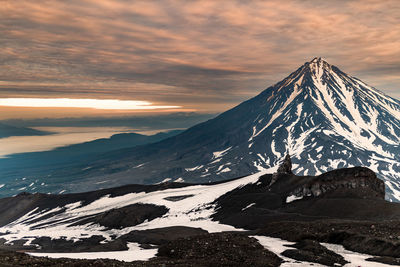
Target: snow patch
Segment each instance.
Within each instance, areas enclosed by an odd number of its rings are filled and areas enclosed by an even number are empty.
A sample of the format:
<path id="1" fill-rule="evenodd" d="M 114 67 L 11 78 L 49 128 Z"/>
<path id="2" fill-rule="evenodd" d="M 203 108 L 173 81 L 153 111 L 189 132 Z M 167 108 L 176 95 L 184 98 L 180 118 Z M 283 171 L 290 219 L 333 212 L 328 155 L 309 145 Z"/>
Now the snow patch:
<path id="1" fill-rule="evenodd" d="M 140 244 L 136 243 L 127 243 L 128 249 L 129 250 L 121 251 L 93 252 L 68 253 L 27 253 L 27 254 L 38 257 L 60 258 L 81 259 L 111 259 L 129 262 L 136 261 L 146 261 L 156 256 L 158 250 L 157 248 L 153 249 L 144 249 L 140 247 Z"/>
<path id="2" fill-rule="evenodd" d="M 291 195 L 292 196 L 288 196 L 286 199 L 286 203 L 289 203 L 303 198 L 303 196 L 299 196 Z"/>
<path id="3" fill-rule="evenodd" d="M 228 172 L 230 172 L 232 170 L 228 167 L 226 167 L 224 168 L 217 173 L 218 174 Z"/>
<path id="4" fill-rule="evenodd" d="M 257 203 L 252 203 L 250 204 L 245 207 L 240 210 L 243 211 L 255 205 Z"/>
<path id="5" fill-rule="evenodd" d="M 196 166 L 192 168 L 185 168 L 185 170 L 190 172 L 198 170 L 204 167 L 202 166 L 204 165 L 200 165 Z"/>
<path id="6" fill-rule="evenodd" d="M 165 178 L 165 179 L 158 183 L 157 184 L 170 182 L 172 179 L 170 178 Z"/>
<path id="7" fill-rule="evenodd" d="M 106 181 L 101 181 L 94 183 L 97 184 L 101 184 L 106 183 L 110 180 L 104 180 Z"/>
<path id="8" fill-rule="evenodd" d="M 225 149 L 225 150 L 213 152 L 213 159 L 216 159 L 222 156 L 232 148 L 232 146 Z"/>
<path id="9" fill-rule="evenodd" d="M 175 180 L 174 181 L 174 182 L 179 183 L 183 183 L 184 181 L 185 180 L 181 177 L 180 177 Z"/>

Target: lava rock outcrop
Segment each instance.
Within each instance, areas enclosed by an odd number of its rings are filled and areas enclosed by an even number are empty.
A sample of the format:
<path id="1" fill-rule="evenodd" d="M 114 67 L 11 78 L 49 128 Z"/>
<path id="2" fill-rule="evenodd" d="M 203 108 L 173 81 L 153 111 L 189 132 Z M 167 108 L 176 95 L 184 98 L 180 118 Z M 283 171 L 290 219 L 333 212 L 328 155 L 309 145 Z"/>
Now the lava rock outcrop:
<path id="1" fill-rule="evenodd" d="M 285 221 L 310 221 L 331 219 L 348 220 L 381 220 L 390 219 L 395 220 L 400 219 L 400 205 L 385 201 L 385 186 L 383 181 L 377 178 L 374 172 L 362 166 L 331 171 L 318 176 L 297 176 L 293 174 L 278 173 L 273 175 L 269 174 L 261 176 L 257 183 L 247 185 L 229 192 L 215 200 L 216 211 L 212 219 L 237 227 L 251 229 L 256 229 L 262 227 L 268 222 Z"/>
<path id="2" fill-rule="evenodd" d="M 384 199 L 385 195 L 385 186 L 383 181 L 377 178 L 376 174 L 368 168 L 356 167 L 354 168 L 344 169 L 331 171 L 318 176 L 318 179 L 313 179 L 296 188 L 287 195 L 299 198 L 310 196 L 316 197 L 322 195 L 322 194 L 333 193 L 337 196 L 345 197 L 354 196 L 365 198 L 379 198 Z"/>

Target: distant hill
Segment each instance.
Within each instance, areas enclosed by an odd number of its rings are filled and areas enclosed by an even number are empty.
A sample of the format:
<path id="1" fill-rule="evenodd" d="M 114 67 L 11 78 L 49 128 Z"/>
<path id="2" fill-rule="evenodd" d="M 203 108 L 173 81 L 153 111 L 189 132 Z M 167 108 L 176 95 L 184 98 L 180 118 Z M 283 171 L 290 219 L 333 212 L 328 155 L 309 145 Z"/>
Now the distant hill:
<path id="1" fill-rule="evenodd" d="M 12 155 L 6 159 L 0 159 L 0 170 L 6 168 L 21 168 L 46 166 L 50 168 L 52 164 L 56 164 L 78 162 L 93 156 L 98 156 L 109 151 L 133 147 L 160 141 L 166 138 L 171 137 L 182 132 L 184 130 L 173 130 L 166 132 L 162 132 L 152 135 L 146 135 L 135 133 L 124 133 L 112 135 L 110 138 L 103 138 L 81 143 L 60 147 L 50 151 L 24 153 Z"/>
<path id="2" fill-rule="evenodd" d="M 51 179 L 52 174 L 55 170 L 62 171 L 69 171 L 71 166 L 75 166 L 82 162 L 90 161 L 93 158 L 101 157 L 105 153 L 115 150 L 130 148 L 137 146 L 144 145 L 160 141 L 178 134 L 184 130 L 173 130 L 168 132 L 162 132 L 152 135 L 145 135 L 134 133 L 125 133 L 113 135 L 109 138 L 98 139 L 93 141 L 61 147 L 50 151 L 15 154 L 8 157 L 0 159 L 0 173 L 2 178 L 0 184 L 0 196 L 4 196 L 13 194 L 17 188 L 25 187 L 35 181 L 35 186 L 27 187 L 30 192 L 48 190 L 48 183 L 42 178 Z M 91 169 L 87 167 L 86 171 Z"/>
<path id="3" fill-rule="evenodd" d="M 67 146 L 58 148 L 54 150 L 42 153 L 40 155 L 47 155 L 52 157 L 59 156 L 63 157 L 82 156 L 93 154 L 105 153 L 109 151 L 142 145 L 157 142 L 169 137 L 176 135 L 184 131 L 182 130 L 173 130 L 166 132 L 160 132 L 156 134 L 152 135 L 146 135 L 135 133 L 124 133 L 112 135 L 110 138 L 104 138 L 98 139 L 91 141 Z"/>
<path id="4" fill-rule="evenodd" d="M 21 127 L 17 127 L 1 123 L 0 124 L 0 138 L 4 138 L 14 136 L 33 136 L 48 135 L 53 133 L 49 132 L 48 132 L 36 130 L 31 128 Z"/>

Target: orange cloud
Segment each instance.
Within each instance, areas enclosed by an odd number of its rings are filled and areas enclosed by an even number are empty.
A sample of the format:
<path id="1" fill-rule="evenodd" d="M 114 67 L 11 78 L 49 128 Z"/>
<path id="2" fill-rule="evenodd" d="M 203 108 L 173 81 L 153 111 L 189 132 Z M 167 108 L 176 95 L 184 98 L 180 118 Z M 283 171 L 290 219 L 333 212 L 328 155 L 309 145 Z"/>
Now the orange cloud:
<path id="1" fill-rule="evenodd" d="M 389 82 L 387 77 L 397 77 L 400 66 L 400 29 L 399 24 L 400 4 L 397 0 L 381 1 L 305 1 L 301 0 L 293 1 L 180 1 L 176 0 L 154 1 L 121 1 L 101 0 L 43 1 L 7 1 L 0 6 L 0 97 L 67 97 L 137 99 L 166 104 L 183 106 L 190 109 L 206 109 L 221 110 L 254 95 L 264 88 L 278 81 L 303 63 L 316 56 L 323 56 L 331 63 L 377 87 L 399 98 L 398 79 Z"/>

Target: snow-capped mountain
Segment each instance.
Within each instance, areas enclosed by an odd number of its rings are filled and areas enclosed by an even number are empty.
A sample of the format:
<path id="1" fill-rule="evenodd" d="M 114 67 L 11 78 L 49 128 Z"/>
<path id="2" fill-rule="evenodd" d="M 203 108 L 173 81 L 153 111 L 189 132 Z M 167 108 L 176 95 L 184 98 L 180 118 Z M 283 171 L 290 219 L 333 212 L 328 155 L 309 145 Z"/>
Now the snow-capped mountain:
<path id="1" fill-rule="evenodd" d="M 294 166 L 294 173 L 301 175 L 315 175 L 335 168 L 357 166 L 366 166 L 378 173 L 385 181 L 388 193 L 387 199 L 400 201 L 400 101 L 386 95 L 356 78 L 350 76 L 320 58 L 316 58 L 302 66 L 283 80 L 265 90 L 257 96 L 207 122 L 194 126 L 181 134 L 158 143 L 142 147 L 125 150 L 106 155 L 104 159 L 88 166 L 96 170 L 88 176 L 93 177 L 105 176 L 121 183 L 137 182 L 156 183 L 168 178 L 194 182 L 207 182 L 242 176 L 275 166 L 288 150 L 291 154 Z M 106 176 L 101 171 L 107 171 Z"/>
<path id="2" fill-rule="evenodd" d="M 239 177 L 276 166 L 288 150 L 291 155 L 294 167 L 293 172 L 299 175 L 314 175 L 337 168 L 356 166 L 366 166 L 377 172 L 379 177 L 385 180 L 387 191 L 387 199 L 400 202 L 400 101 L 386 95 L 356 78 L 350 76 L 320 58 L 307 62 L 286 78 L 265 90 L 255 97 L 225 112 L 213 119 L 197 125 L 178 135 L 153 144 L 111 152 L 94 161 L 52 173 L 52 179 L 45 182 L 59 191 L 60 185 L 68 192 L 99 189 L 99 182 L 103 187 L 134 183 L 156 183 L 166 180 L 205 183 Z"/>
<path id="3" fill-rule="evenodd" d="M 339 167 L 366 166 L 378 173 L 385 179 L 389 194 L 389 199 L 395 199 L 400 200 L 399 188 L 400 176 L 400 101 L 390 98 L 374 88 L 369 86 L 356 78 L 349 76 L 320 58 L 316 58 L 304 65 L 281 82 L 257 96 L 267 107 L 261 115 L 253 120 L 252 133 L 248 140 L 249 150 L 259 156 L 260 160 L 254 159 L 263 167 L 275 164 L 286 150 L 290 151 L 295 165 L 294 172 L 301 175 L 313 175 Z"/>
<path id="4" fill-rule="evenodd" d="M 290 151 L 295 165 L 294 172 L 301 175 L 313 175 L 339 167 L 366 166 L 378 173 L 385 179 L 389 194 L 389 199 L 395 199 L 400 200 L 399 188 L 400 176 L 400 101 L 396 100 L 385 95 L 381 92 L 357 79 L 346 74 L 320 58 L 316 58 L 304 65 L 281 82 L 262 93 L 265 103 L 269 107 L 264 114 L 253 121 L 253 131 L 248 140 L 250 150 L 254 145 L 254 152 L 262 159 L 258 161 L 264 168 L 270 164 L 275 164 L 276 160 L 282 158 L 282 153 L 286 150 Z M 260 149 L 263 143 L 265 148 L 264 154 Z"/>

